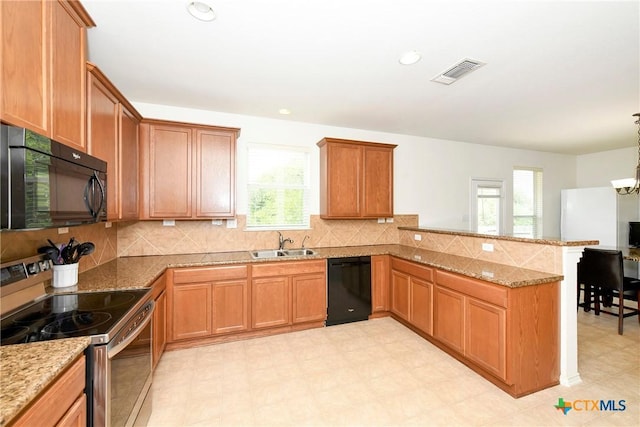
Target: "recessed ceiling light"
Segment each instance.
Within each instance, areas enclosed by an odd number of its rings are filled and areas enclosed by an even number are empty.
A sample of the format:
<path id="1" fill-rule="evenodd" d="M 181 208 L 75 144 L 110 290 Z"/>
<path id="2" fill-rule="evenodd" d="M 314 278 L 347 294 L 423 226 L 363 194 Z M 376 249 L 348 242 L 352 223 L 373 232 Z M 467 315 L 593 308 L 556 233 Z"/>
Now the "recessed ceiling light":
<path id="1" fill-rule="evenodd" d="M 290 109 L 282 108 L 278 110 L 279 113 L 283 115 L 290 115 L 291 113 Z"/>
<path id="2" fill-rule="evenodd" d="M 405 65 L 411 65 L 417 63 L 421 58 L 421 54 L 418 52 L 414 50 L 410 51 L 409 51 L 402 54 L 399 60 L 400 64 Z"/>
<path id="3" fill-rule="evenodd" d="M 200 20 L 205 21 L 212 21 L 217 17 L 211 5 L 205 0 L 196 0 L 188 2 L 187 8 L 190 14 L 194 17 Z"/>

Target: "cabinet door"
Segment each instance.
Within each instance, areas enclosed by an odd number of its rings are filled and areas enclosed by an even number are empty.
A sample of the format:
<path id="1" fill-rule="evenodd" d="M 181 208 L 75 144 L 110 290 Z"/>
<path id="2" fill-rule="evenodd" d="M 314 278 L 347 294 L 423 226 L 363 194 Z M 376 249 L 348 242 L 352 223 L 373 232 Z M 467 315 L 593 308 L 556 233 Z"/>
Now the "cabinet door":
<path id="1" fill-rule="evenodd" d="M 175 340 L 207 336 L 211 335 L 212 315 L 212 305 L 211 284 L 207 283 L 195 284 L 174 284 L 172 298 L 173 296 L 172 315 L 172 339 Z"/>
<path id="2" fill-rule="evenodd" d="M 80 150 L 86 151 L 85 142 L 85 49 L 85 28 L 67 3 L 59 1 L 49 1 L 51 8 L 51 31 L 52 35 L 51 52 L 51 138 Z"/>
<path id="3" fill-rule="evenodd" d="M 364 168 L 362 214 L 363 217 L 393 217 L 393 149 L 388 148 L 368 147 L 364 147 Z"/>
<path id="4" fill-rule="evenodd" d="M 313 321 L 325 321 L 327 314 L 327 300 L 326 279 L 324 274 L 315 274 L 313 275 L 308 275 L 292 276 L 292 283 L 293 289 L 292 296 L 292 301 L 293 323 L 299 323 Z"/>
<path id="5" fill-rule="evenodd" d="M 69 409 L 63 417 L 56 425 L 56 427 L 85 427 L 87 422 L 87 415 L 86 411 L 87 407 L 86 400 L 86 395 L 83 393 L 74 403 Z"/>
<path id="6" fill-rule="evenodd" d="M 155 304 L 152 327 L 153 331 L 153 337 L 152 341 L 153 345 L 153 368 L 155 369 L 165 348 L 167 339 L 166 332 L 166 318 L 167 302 L 166 291 L 162 291 L 159 296 L 155 300 Z"/>
<path id="7" fill-rule="evenodd" d="M 326 197 L 326 212 L 322 212 L 322 198 L 321 201 L 321 216 L 354 218 L 362 216 L 361 199 L 363 169 L 362 160 L 362 146 L 334 143 L 330 143 L 325 146 L 326 150 L 326 192 L 321 188 L 321 197 Z"/>
<path id="8" fill-rule="evenodd" d="M 138 190 L 139 168 L 139 149 L 138 130 L 139 124 L 138 119 L 120 104 L 119 149 L 119 168 L 120 172 L 118 189 L 120 201 L 119 219 L 124 220 L 134 220 L 139 218 Z"/>
<path id="9" fill-rule="evenodd" d="M 409 320 L 409 309 L 410 287 L 410 280 L 409 276 L 396 270 L 391 270 L 391 311 L 400 317 L 405 320 Z"/>
<path id="10" fill-rule="evenodd" d="M 291 323 L 290 306 L 290 280 L 288 276 L 273 277 L 253 279 L 251 292 L 252 298 L 251 311 L 252 309 L 252 328 L 264 328 L 289 325 Z"/>
<path id="11" fill-rule="evenodd" d="M 372 297 L 372 313 L 389 311 L 389 282 L 390 258 L 386 255 L 377 255 L 371 257 L 371 275 Z"/>
<path id="12" fill-rule="evenodd" d="M 196 217 L 233 217 L 235 213 L 235 160 L 236 144 L 234 132 L 200 130 L 196 130 Z"/>
<path id="13" fill-rule="evenodd" d="M 0 31 L 2 46 L 0 51 L 2 55 L 1 80 L 1 114 L 2 120 L 14 125 L 28 128 L 44 135 L 48 135 L 49 124 L 48 109 L 49 96 L 48 91 L 49 80 L 48 45 L 47 17 L 48 1 L 0 1 L 1 19 Z"/>
<path id="14" fill-rule="evenodd" d="M 236 280 L 238 281 L 220 282 L 213 283 L 213 333 L 219 334 L 224 333 L 242 331 L 248 329 L 248 285 L 247 280 Z"/>
<path id="15" fill-rule="evenodd" d="M 191 206 L 192 194 L 192 134 L 191 129 L 186 127 L 172 126 L 151 125 L 149 134 L 150 144 L 148 152 L 149 158 L 149 217 L 154 218 L 190 218 L 192 214 Z"/>
<path id="16" fill-rule="evenodd" d="M 434 296 L 434 327 L 433 336 L 454 350 L 462 354 L 464 353 L 464 329 L 465 325 L 464 318 L 464 296 L 457 292 L 438 286 L 436 286 Z"/>
<path id="17" fill-rule="evenodd" d="M 107 220 L 117 220 L 119 216 L 119 192 L 118 132 L 119 103 L 116 97 L 98 80 L 89 73 L 89 87 L 87 100 L 88 108 L 88 153 L 107 162 Z"/>
<path id="18" fill-rule="evenodd" d="M 413 277 L 411 279 L 410 316 L 409 320 L 411 324 L 430 335 L 432 335 L 433 301 L 433 284 Z"/>
<path id="19" fill-rule="evenodd" d="M 465 356 L 500 378 L 506 381 L 506 309 L 472 298 L 466 298 L 466 329 Z"/>

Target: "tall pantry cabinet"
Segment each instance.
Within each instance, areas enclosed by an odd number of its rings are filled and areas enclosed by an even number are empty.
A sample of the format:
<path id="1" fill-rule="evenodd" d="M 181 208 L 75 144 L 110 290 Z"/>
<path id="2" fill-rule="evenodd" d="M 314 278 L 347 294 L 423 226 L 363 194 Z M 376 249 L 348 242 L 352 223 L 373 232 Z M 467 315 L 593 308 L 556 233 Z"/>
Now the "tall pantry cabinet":
<path id="1" fill-rule="evenodd" d="M 2 65 L 0 75 L 0 120 L 16 126 L 24 127 L 82 151 L 86 151 L 85 130 L 85 90 L 86 28 L 96 26 L 79 1 L 41 0 L 36 1 L 0 1 L 0 61 Z"/>

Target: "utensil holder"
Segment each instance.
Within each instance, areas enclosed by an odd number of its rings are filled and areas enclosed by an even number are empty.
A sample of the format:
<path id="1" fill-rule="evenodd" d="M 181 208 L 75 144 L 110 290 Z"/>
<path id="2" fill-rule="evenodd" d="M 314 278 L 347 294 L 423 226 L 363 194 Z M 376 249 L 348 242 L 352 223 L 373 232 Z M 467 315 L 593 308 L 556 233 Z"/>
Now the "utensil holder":
<path id="1" fill-rule="evenodd" d="M 73 286 L 77 284 L 78 280 L 78 270 L 79 264 L 77 263 L 71 264 L 53 265 L 53 275 L 52 286 L 55 288 L 59 288 Z"/>

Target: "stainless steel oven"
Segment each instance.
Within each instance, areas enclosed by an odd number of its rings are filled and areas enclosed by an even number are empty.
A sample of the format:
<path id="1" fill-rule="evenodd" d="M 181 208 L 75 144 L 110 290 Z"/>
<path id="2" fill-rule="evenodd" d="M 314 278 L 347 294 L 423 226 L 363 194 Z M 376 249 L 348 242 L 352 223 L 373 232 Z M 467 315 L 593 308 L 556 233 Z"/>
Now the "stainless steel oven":
<path id="1" fill-rule="evenodd" d="M 92 371 L 88 376 L 92 384 L 91 394 L 94 403 L 91 416 L 93 426 L 109 426 L 113 427 L 132 426 L 136 420 L 146 397 L 151 384 L 152 372 L 152 358 L 151 323 L 153 308 L 153 301 L 149 300 L 120 328 L 107 344 L 93 345 L 88 348 L 86 353 Z"/>
<path id="2" fill-rule="evenodd" d="M 22 260 L 14 261 L 0 265 L 0 345 L 15 344 L 83 336 L 89 336 L 91 344 L 85 351 L 86 365 L 87 425 L 98 427 L 120 427 L 133 425 L 139 414 L 150 387 L 152 375 L 152 345 L 151 322 L 155 304 L 148 289 L 140 289 L 92 292 L 44 294 L 44 283 L 51 279 L 51 263 L 40 255 Z"/>

